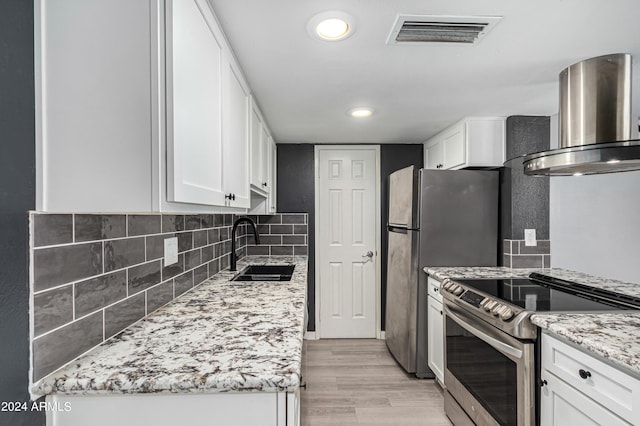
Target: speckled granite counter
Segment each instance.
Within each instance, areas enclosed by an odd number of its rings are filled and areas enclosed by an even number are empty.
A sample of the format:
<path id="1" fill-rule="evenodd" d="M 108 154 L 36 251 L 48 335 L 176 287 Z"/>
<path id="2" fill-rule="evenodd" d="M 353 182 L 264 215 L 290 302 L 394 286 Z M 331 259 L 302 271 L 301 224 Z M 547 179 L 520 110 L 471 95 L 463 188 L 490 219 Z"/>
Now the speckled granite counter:
<path id="1" fill-rule="evenodd" d="M 531 320 L 534 324 L 551 333 L 561 337 L 575 344 L 604 358 L 613 364 L 623 368 L 640 377 L 640 312 L 633 312 L 586 314 L 538 314 L 532 315 Z"/>
<path id="2" fill-rule="evenodd" d="M 306 304 L 307 257 L 275 256 L 250 256 L 238 262 L 238 270 L 246 264 L 279 263 L 295 263 L 296 267 L 291 282 L 234 282 L 228 281 L 236 272 L 222 271 L 212 278 L 65 367 L 44 378 L 33 386 L 32 393 L 39 395 L 59 393 L 65 394 L 154 393 L 162 392 L 183 393 L 209 393 L 235 391 L 291 391 L 299 387 Z"/>
<path id="3" fill-rule="evenodd" d="M 603 358 L 635 375 L 640 375 L 640 311 L 622 311 L 618 313 L 538 313 L 531 316 L 531 322 L 543 329 Z M 640 284 L 628 283 L 557 268 L 547 269 L 513 269 L 505 267 L 426 267 L 423 271 L 440 280 L 447 278 L 487 278 L 526 278 L 532 271 L 623 294 L 640 297 Z"/>

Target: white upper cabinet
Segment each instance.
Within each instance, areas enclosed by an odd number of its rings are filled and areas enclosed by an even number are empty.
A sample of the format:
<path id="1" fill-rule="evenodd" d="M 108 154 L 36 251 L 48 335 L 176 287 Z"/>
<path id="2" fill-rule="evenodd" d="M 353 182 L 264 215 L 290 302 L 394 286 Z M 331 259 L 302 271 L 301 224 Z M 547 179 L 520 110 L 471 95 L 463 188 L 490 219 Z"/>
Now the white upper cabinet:
<path id="1" fill-rule="evenodd" d="M 38 0 L 34 3 L 35 51 L 37 194 L 36 209 L 50 212 L 152 212 L 163 211 L 216 212 L 238 212 L 250 208 L 250 89 L 207 0 L 106 0 L 51 2 Z M 267 127 L 261 121 L 260 132 Z M 262 184 L 265 176 L 257 176 Z"/>
<path id="2" fill-rule="evenodd" d="M 224 68 L 223 79 L 223 155 L 224 160 L 222 165 L 225 191 L 227 196 L 227 203 L 232 206 L 246 208 L 250 207 L 249 170 L 249 94 L 238 70 L 231 61 L 227 61 Z"/>
<path id="3" fill-rule="evenodd" d="M 220 35 L 214 33 L 212 27 L 213 17 L 205 0 L 167 1 L 166 22 L 167 150 L 168 201 L 213 205 L 225 205 L 225 194 L 223 184 L 222 117 L 222 51 Z"/>
<path id="4" fill-rule="evenodd" d="M 270 162 L 270 191 L 268 199 L 269 199 L 269 213 L 276 213 L 277 205 L 277 196 L 276 198 L 277 190 L 277 148 L 275 143 L 271 137 L 270 140 L 271 149 Z"/>
<path id="5" fill-rule="evenodd" d="M 256 104 L 252 101 L 251 122 L 251 183 L 251 187 L 256 193 L 266 197 L 269 193 L 271 188 L 271 164 L 270 159 L 273 140 L 270 135 L 261 113 Z"/>
<path id="6" fill-rule="evenodd" d="M 425 142 L 425 164 L 427 169 L 459 169 L 469 167 L 501 167 L 504 162 L 505 136 L 505 117 L 469 117 L 457 123 Z"/>

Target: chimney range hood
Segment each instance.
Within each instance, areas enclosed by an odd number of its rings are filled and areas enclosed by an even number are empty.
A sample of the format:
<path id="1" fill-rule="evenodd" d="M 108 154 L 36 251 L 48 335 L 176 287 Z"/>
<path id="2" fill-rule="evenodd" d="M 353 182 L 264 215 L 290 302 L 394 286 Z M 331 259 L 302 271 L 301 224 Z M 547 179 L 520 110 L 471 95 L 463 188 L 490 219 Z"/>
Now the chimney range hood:
<path id="1" fill-rule="evenodd" d="M 640 170 L 640 140 L 631 140 L 631 56 L 627 54 L 613 54 L 589 59 L 570 66 L 560 73 L 559 149 L 530 154 L 524 157 L 524 171 L 526 175 L 559 176 L 596 174 Z"/>

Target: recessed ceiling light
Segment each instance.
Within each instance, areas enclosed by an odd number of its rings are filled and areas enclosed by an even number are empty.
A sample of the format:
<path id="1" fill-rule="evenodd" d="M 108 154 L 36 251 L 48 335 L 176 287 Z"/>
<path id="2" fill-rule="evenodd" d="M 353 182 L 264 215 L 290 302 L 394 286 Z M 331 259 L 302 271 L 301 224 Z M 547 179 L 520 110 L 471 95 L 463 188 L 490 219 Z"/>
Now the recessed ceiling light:
<path id="1" fill-rule="evenodd" d="M 318 14 L 311 18 L 308 24 L 308 32 L 314 37 L 324 41 L 333 41 L 344 40 L 353 34 L 354 28 L 353 20 L 350 15 L 343 12 L 335 11 L 331 11 Z"/>
<path id="2" fill-rule="evenodd" d="M 349 109 L 348 114 L 355 118 L 363 118 L 370 117 L 373 113 L 373 109 L 368 107 L 356 107 L 358 108 Z"/>

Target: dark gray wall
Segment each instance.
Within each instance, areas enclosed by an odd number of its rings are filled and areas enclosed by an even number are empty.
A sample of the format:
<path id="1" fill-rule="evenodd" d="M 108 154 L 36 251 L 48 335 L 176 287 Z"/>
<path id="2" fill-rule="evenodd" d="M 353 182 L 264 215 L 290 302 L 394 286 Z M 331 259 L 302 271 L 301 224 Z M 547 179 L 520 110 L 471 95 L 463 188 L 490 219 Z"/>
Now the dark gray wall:
<path id="1" fill-rule="evenodd" d="M 277 213 L 308 213 L 308 316 L 309 320 L 308 331 L 315 331 L 315 208 L 314 175 L 314 145 L 308 144 L 277 144 Z"/>
<path id="2" fill-rule="evenodd" d="M 549 177 L 527 176 L 523 173 L 523 155 L 550 149 L 550 118 L 545 116 L 511 116 L 506 119 L 506 160 L 501 175 L 501 239 L 524 239 L 524 229 L 535 228 L 537 239 L 549 239 Z"/>
<path id="3" fill-rule="evenodd" d="M 277 151 L 278 174 L 277 183 L 277 211 L 283 213 L 305 212 L 309 214 L 308 221 L 309 226 L 308 243 L 309 247 L 308 296 L 309 320 L 308 331 L 315 331 L 315 230 L 314 156 L 314 145 L 308 144 L 277 144 Z M 379 256 L 382 270 L 381 278 L 382 292 L 382 328 L 384 331 L 384 321 L 386 290 L 386 275 L 387 243 L 386 226 L 388 214 L 388 175 L 398 169 L 412 165 L 423 167 L 423 145 L 387 144 L 381 146 L 381 156 L 380 160 L 381 174 L 381 207 L 382 211 L 381 230 L 381 252 Z"/>
<path id="4" fill-rule="evenodd" d="M 386 225 L 388 221 L 388 178 L 390 174 L 399 169 L 413 165 L 419 168 L 423 168 L 423 150 L 424 146 L 421 144 L 412 145 L 406 144 L 386 144 L 381 146 L 381 156 L 380 160 L 381 174 L 381 223 L 382 227 L 381 234 L 381 252 L 379 258 L 381 262 L 381 317 L 382 330 L 385 330 L 386 295 L 387 275 L 387 252 L 388 238 L 386 230 Z"/>
<path id="5" fill-rule="evenodd" d="M 28 222 L 27 211 L 35 208 L 35 145 L 34 78 L 34 31 L 33 2 L 21 0 L 2 0 L 0 5 L 0 210 L 0 340 L 2 348 L 0 352 L 0 402 L 9 401 L 28 402 L 29 337 L 28 320 L 29 305 L 27 248 L 28 244 Z M 0 412 L 0 425 L 44 425 L 44 412 Z"/>

